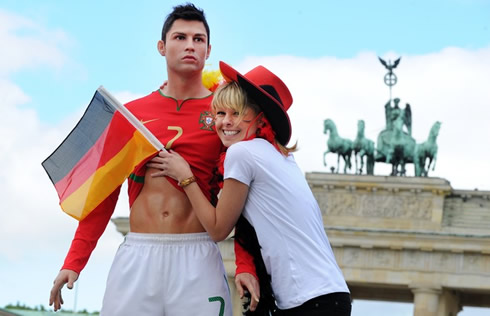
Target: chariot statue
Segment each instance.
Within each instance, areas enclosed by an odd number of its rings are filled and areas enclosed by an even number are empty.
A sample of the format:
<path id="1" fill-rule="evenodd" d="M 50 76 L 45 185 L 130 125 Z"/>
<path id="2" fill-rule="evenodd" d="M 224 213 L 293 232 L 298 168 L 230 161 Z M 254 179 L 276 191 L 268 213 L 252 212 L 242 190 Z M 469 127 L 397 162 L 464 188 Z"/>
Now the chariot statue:
<path id="1" fill-rule="evenodd" d="M 405 108 L 401 109 L 399 105 L 400 99 L 396 97 L 393 101 L 394 105 L 392 107 L 390 99 L 385 105 L 385 110 L 386 126 L 384 130 L 379 133 L 377 140 L 376 157 L 376 161 L 392 164 L 392 171 L 391 175 L 406 175 L 406 163 L 413 163 L 413 157 L 416 143 L 414 138 L 411 136 L 412 130 L 411 108 L 409 104 L 406 104 Z"/>

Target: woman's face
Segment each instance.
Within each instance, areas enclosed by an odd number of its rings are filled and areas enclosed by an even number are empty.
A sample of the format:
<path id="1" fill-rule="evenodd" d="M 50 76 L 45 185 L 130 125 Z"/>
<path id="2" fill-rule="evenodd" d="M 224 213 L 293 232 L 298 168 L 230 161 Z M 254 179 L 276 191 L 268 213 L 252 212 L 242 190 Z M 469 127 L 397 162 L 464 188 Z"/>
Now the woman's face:
<path id="1" fill-rule="evenodd" d="M 216 108 L 215 124 L 217 133 L 224 146 L 228 147 L 235 143 L 255 134 L 258 128 L 259 120 L 254 120 L 257 115 L 255 111 L 249 108 L 243 117 L 240 117 L 239 113 L 232 109 Z"/>

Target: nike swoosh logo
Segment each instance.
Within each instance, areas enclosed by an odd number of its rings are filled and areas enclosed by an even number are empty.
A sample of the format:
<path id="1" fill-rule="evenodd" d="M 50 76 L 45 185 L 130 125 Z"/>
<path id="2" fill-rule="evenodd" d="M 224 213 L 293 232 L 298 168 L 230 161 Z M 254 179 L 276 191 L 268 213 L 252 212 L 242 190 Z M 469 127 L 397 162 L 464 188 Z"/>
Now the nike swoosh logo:
<path id="1" fill-rule="evenodd" d="M 145 121 L 141 120 L 140 122 L 144 125 L 144 124 L 149 123 L 160 119 L 157 118 L 155 119 L 153 119 Z"/>

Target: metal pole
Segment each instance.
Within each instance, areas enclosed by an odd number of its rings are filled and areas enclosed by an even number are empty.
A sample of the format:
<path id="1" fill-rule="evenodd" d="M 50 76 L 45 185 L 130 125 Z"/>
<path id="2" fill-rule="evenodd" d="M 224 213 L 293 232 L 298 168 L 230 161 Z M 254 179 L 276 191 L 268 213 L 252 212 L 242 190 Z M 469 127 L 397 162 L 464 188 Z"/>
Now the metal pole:
<path id="1" fill-rule="evenodd" d="M 72 312 L 73 314 L 77 312 L 77 305 L 78 291 L 79 281 L 80 283 L 79 279 L 76 283 L 75 281 L 75 285 L 74 302 L 74 307 Z"/>

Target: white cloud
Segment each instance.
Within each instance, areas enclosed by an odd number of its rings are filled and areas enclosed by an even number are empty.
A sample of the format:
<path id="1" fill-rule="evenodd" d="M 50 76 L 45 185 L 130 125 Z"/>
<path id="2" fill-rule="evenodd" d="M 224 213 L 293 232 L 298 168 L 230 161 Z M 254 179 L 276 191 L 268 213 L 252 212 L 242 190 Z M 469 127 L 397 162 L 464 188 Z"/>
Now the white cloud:
<path id="1" fill-rule="evenodd" d="M 55 126 L 43 124 L 40 120 L 36 111 L 29 107 L 30 96 L 26 95 L 20 86 L 16 85 L 9 77 L 12 73 L 36 67 L 48 67 L 53 71 L 65 66 L 69 59 L 64 53 L 63 46 L 70 42 L 63 32 L 58 30 L 49 30 L 28 19 L 0 10 L 0 41 L 5 49 L 0 50 L 0 117 L 5 118 L 0 127 L 0 146 L 1 150 L 0 163 L 4 168 L 0 174 L 2 209 L 0 213 L 0 240 L 14 240 L 10 243 L 0 242 L 0 256 L 13 261 L 20 261 L 28 255 L 34 235 L 39 246 L 48 251 L 55 249 L 67 249 L 76 227 L 76 222 L 62 212 L 58 204 L 58 198 L 52 184 L 41 166 L 41 162 L 50 154 L 76 124 L 85 109 L 85 104 L 80 105 L 79 110 Z M 128 92 L 114 93 L 123 103 L 138 96 Z"/>
<path id="2" fill-rule="evenodd" d="M 8 275 L 0 272 L 0 283 L 6 285 L 0 292 L 0 306 L 19 301 L 31 306 L 42 304 L 47 305 L 47 298 L 53 280 L 62 264 L 78 223 L 60 210 L 55 189 L 40 164 L 62 141 L 80 118 L 85 109 L 86 104 L 80 105 L 79 110 L 56 125 L 46 125 L 41 122 L 36 112 L 28 107 L 29 97 L 25 95 L 19 87 L 6 80 L 0 80 L 0 95 L 2 99 L 0 110 L 0 117 L 7 118 L 0 126 L 0 149 L 0 163 L 3 167 L 0 177 L 0 199 L 2 203 L 0 214 L 0 250 L 0 271 L 10 271 Z M 80 276 L 78 302 L 84 308 L 96 310 L 100 308 L 104 287 L 104 282 L 116 250 L 123 238 L 110 223 L 91 258 L 91 263 Z M 122 194 L 115 212 L 115 216 L 127 216 L 127 196 Z M 65 306 L 72 309 L 75 298 L 75 291 L 64 291 Z M 123 102 L 140 96 L 125 92 L 113 94 Z M 16 280 L 31 280 L 20 285 Z M 101 286 L 94 287 L 94 283 Z"/>
<path id="3" fill-rule="evenodd" d="M 0 77 L 22 69 L 37 67 L 42 65 L 53 67 L 58 70 L 65 64 L 68 58 L 62 51 L 59 46 L 68 44 L 69 40 L 64 32 L 60 30 L 48 30 L 34 22 L 21 16 L 16 15 L 0 9 L 0 41 L 2 44 L 0 63 Z"/>
<path id="4" fill-rule="evenodd" d="M 490 167 L 488 167 L 490 126 L 487 121 L 490 116 L 490 47 L 474 51 L 457 48 L 447 48 L 439 52 L 420 56 L 404 56 L 395 71 L 399 83 L 393 87 L 393 96 L 401 99 L 401 108 L 407 103 L 411 104 L 413 123 L 413 136 L 419 144 L 427 139 L 431 126 L 436 121 L 441 121 L 442 125 L 437 142 L 439 147 L 438 158 L 435 171 L 430 171 L 429 175 L 449 179 L 454 189 L 471 189 L 490 190 Z M 323 134 L 323 120 L 327 118 L 334 120 L 340 135 L 345 138 L 355 139 L 357 130 L 357 120 L 364 119 L 366 126 L 366 136 L 376 142 L 378 133 L 385 128 L 384 105 L 389 99 L 389 88 L 382 82 L 386 71 L 373 52 L 364 52 L 351 59 L 341 59 L 329 57 L 310 59 L 289 56 L 252 58 L 246 60 L 237 68 L 244 73 L 259 64 L 265 65 L 283 79 L 292 92 L 294 102 L 289 112 L 293 128 L 292 142 L 298 140 L 300 149 L 295 155 L 299 165 L 305 172 L 316 171 L 329 172 L 329 166 L 337 166 L 335 154 L 327 154 L 327 169 L 323 165 L 323 153 L 326 149 L 327 136 Z M 375 174 L 388 175 L 391 169 L 387 164 L 376 163 Z M 413 175 L 413 165 L 407 167 L 409 174 Z M 391 52 L 388 57 L 393 60 L 397 55 Z"/>
<path id="5" fill-rule="evenodd" d="M 41 246 L 48 246 L 57 239 L 55 231 L 67 229 L 66 225 L 60 225 L 56 218 L 52 219 L 48 216 L 57 205 L 56 197 L 40 164 L 51 148 L 53 140 L 62 138 L 67 128 L 62 124 L 57 127 L 44 126 L 35 111 L 28 107 L 31 98 L 8 77 L 13 73 L 23 69 L 46 66 L 56 69 L 62 66 L 67 59 L 59 47 L 64 39 L 63 33 L 59 31 L 48 31 L 30 20 L 0 10 L 0 41 L 3 47 L 0 53 L 0 115 L 3 119 L 0 129 L 2 151 L 0 158 L 3 170 L 0 174 L 2 209 L 0 213 L 0 240 L 14 240 L 9 243 L 0 243 L 0 256 L 4 256 L 12 260 L 20 259 L 32 243 L 33 236 L 44 236 L 39 239 Z"/>

